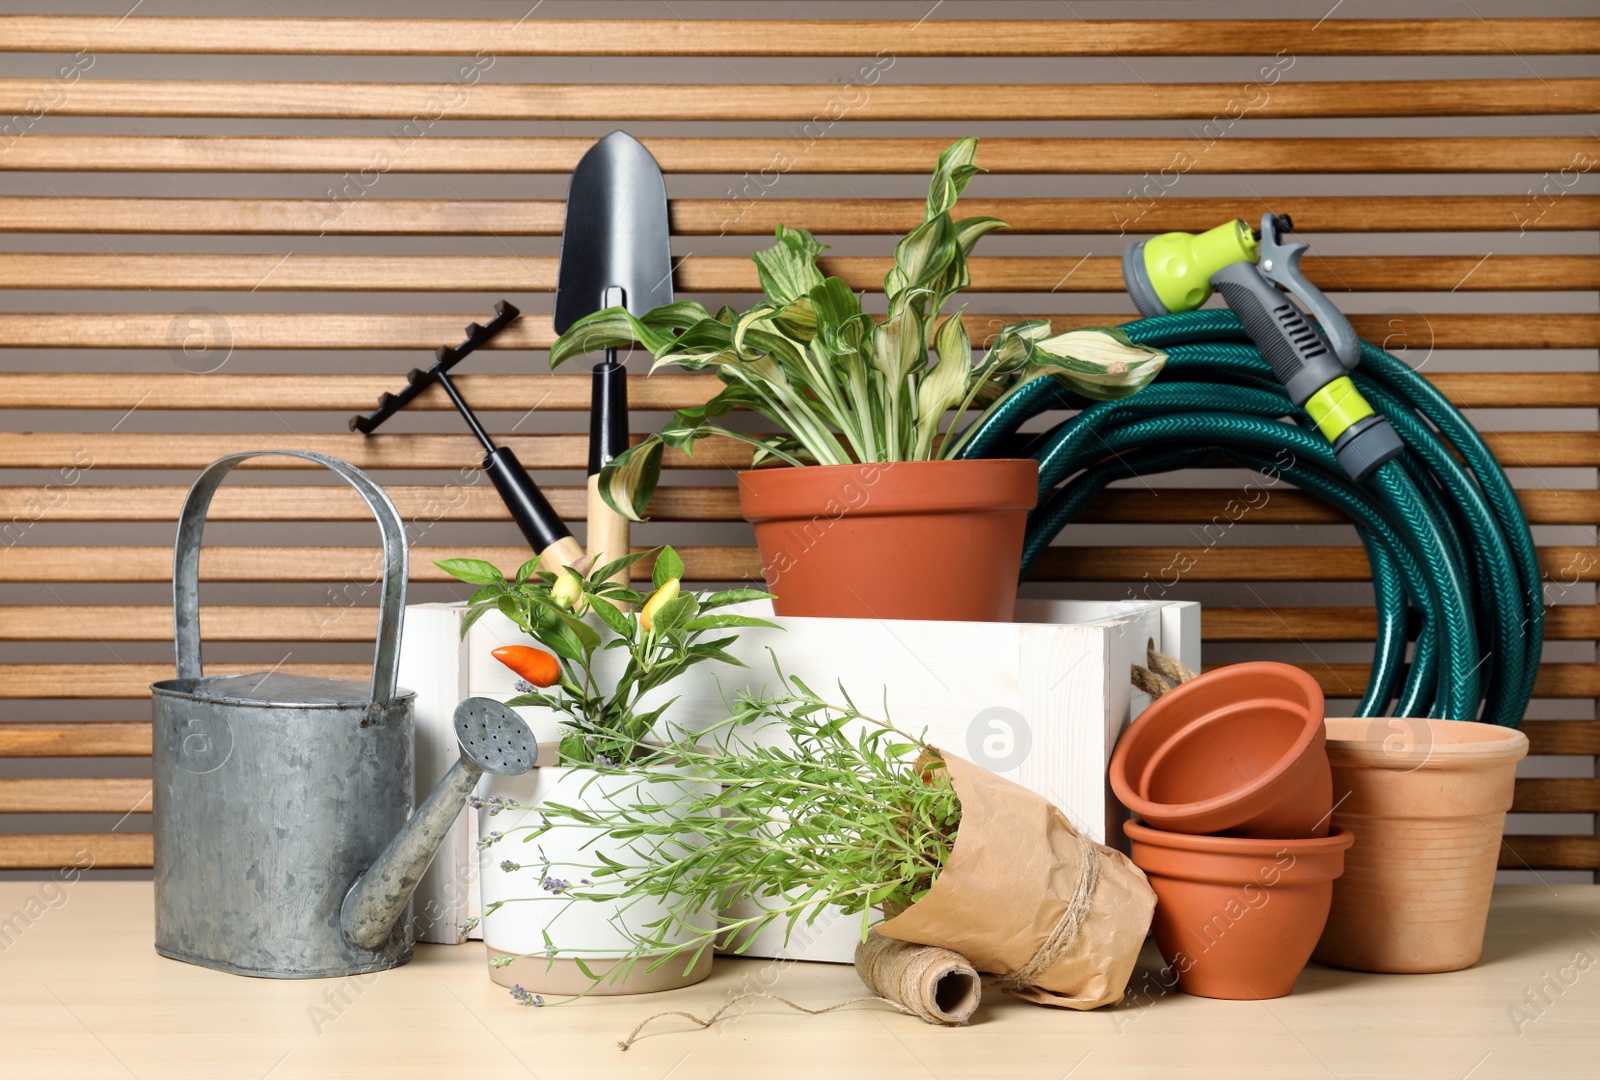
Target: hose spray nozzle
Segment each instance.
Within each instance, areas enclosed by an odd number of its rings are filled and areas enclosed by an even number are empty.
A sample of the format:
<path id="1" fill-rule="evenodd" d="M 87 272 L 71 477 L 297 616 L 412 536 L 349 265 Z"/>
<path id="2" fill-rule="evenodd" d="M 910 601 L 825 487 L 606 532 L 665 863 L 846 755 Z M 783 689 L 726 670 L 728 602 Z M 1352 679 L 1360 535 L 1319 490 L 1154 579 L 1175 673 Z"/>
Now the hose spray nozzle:
<path id="1" fill-rule="evenodd" d="M 1129 246 L 1123 257 L 1124 282 L 1140 313 L 1146 317 L 1199 308 L 1214 290 L 1222 295 L 1295 404 L 1303 407 L 1333 447 L 1342 467 L 1354 478 L 1361 481 L 1404 449 L 1390 422 L 1376 414 L 1348 376 L 1359 360 L 1360 342 L 1347 318 L 1303 275 L 1299 264 L 1309 245 L 1283 242 L 1280 235 L 1294 228 L 1290 216 L 1265 213 L 1258 231 L 1239 218 L 1200 234 L 1169 233 Z M 1299 299 L 1306 311 L 1296 306 L 1285 292 Z"/>

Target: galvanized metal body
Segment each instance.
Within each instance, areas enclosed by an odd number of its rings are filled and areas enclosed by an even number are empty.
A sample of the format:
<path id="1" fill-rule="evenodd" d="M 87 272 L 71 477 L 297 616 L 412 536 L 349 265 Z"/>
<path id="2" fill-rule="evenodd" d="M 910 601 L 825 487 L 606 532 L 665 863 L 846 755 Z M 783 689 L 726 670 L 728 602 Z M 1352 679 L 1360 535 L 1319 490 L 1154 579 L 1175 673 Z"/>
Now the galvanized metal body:
<path id="1" fill-rule="evenodd" d="M 318 462 L 355 487 L 376 514 L 383 535 L 384 567 L 377 651 L 371 684 L 278 674 L 203 677 L 198 618 L 198 561 L 206 510 L 218 483 L 252 452 L 227 456 L 208 466 L 191 489 L 180 520 L 174 566 L 177 678 L 153 684 L 156 947 L 163 955 L 235 973 L 281 979 L 340 976 L 395 967 L 411 958 L 409 894 L 383 939 L 368 949 L 347 943 L 340 921 L 341 905 L 352 886 L 406 826 L 413 799 L 413 693 L 396 688 L 399 634 L 407 576 L 406 544 L 399 515 L 379 485 L 345 462 L 308 452 L 266 451 Z"/>
<path id="2" fill-rule="evenodd" d="M 254 676 L 167 680 L 152 686 L 154 703 L 156 948 L 162 955 L 238 974 L 284 978 L 330 977 L 384 969 L 406 962 L 412 954 L 409 917 L 398 918 L 375 948 L 354 948 L 344 939 L 340 917 L 345 894 L 407 823 L 413 790 L 412 695 L 407 694 L 369 716 L 364 685 L 321 679 L 311 693 L 297 693 L 288 676 Z M 284 699 L 331 691 L 346 701 L 295 705 Z"/>

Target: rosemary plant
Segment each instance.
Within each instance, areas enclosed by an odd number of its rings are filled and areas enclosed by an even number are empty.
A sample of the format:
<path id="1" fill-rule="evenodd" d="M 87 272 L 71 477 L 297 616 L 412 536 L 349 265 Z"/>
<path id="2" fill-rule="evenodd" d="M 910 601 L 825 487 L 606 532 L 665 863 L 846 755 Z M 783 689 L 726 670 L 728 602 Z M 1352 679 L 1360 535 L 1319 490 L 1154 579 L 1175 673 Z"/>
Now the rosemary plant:
<path id="1" fill-rule="evenodd" d="M 715 632 L 731 628 L 776 625 L 761 618 L 715 611 L 730 605 L 771 596 L 759 590 L 731 589 L 700 595 L 679 590 L 684 564 L 671 546 L 657 550 L 653 573 L 654 592 L 648 597 L 608 578 L 649 554 L 634 553 L 583 573 L 569 566 L 559 573 L 537 570 L 538 559 L 529 560 L 510 579 L 487 561 L 471 559 L 444 560 L 435 564 L 461 581 L 482 586 L 471 596 L 462 634 L 490 610 L 498 610 L 554 655 L 553 680 L 544 686 L 523 682 L 522 693 L 506 702 L 513 706 L 537 705 L 551 709 L 561 718 L 561 764 L 625 764 L 644 751 L 645 741 L 674 699 L 645 710 L 642 700 L 691 667 L 709 660 L 744 666 L 724 650 L 737 636 L 715 636 Z M 607 687 L 595 673 L 596 654 L 623 649 L 628 656 L 620 675 Z M 582 616 L 589 611 L 613 634 L 608 640 Z"/>
<path id="2" fill-rule="evenodd" d="M 812 924 L 831 906 L 860 917 L 862 935 L 881 917 L 881 909 L 908 906 L 926 895 L 948 860 L 962 813 L 937 751 L 888 722 L 862 714 L 841 688 L 842 704 L 829 703 L 795 677 L 777 697 L 741 695 L 728 719 L 697 732 L 680 728 L 639 763 L 669 765 L 672 769 L 597 769 L 596 773 L 631 777 L 601 808 L 542 802 L 536 824 L 508 831 L 496 841 L 535 843 L 554 830 L 573 828 L 596 834 L 594 862 L 560 868 L 566 895 L 573 899 L 618 902 L 652 899 L 664 905 L 667 915 L 643 925 L 622 924 L 632 936 L 631 951 L 605 972 L 584 971 L 593 979 L 624 980 L 642 957 L 654 957 L 647 970 L 681 959 L 689 969 L 714 944 L 742 952 L 766 926 Z M 757 913 L 734 918 L 725 911 L 740 900 L 757 904 Z M 605 843 L 632 853 L 625 861 L 595 850 Z"/>
<path id="3" fill-rule="evenodd" d="M 719 435 L 754 445 L 753 463 L 774 460 L 792 465 L 929 460 L 955 457 L 965 443 L 960 427 L 969 411 L 977 414 L 966 433 L 1009 396 L 1035 379 L 1052 377 L 1085 397 L 1100 400 L 1130 396 L 1156 378 L 1166 354 L 1134 343 L 1117 328 L 1086 328 L 1053 335 L 1048 320 L 1024 320 L 1001 327 L 976 360 L 961 309 L 939 320 L 945 304 L 970 283 L 967 260 L 979 239 L 1006 224 L 993 217 L 953 218 L 951 210 L 975 173 L 976 139 L 953 143 L 940 157 L 930 183 L 923 222 L 900 240 L 884 284 L 888 311 L 881 319 L 863 311 L 862 300 L 841 278 L 825 275 L 816 259 L 826 249 L 808 231 L 777 226 L 775 246 L 753 254 L 765 299 L 741 314 L 724 306 L 714 317 L 698 302 L 676 302 L 635 317 L 620 306 L 603 310 L 574 323 L 550 350 L 553 368 L 576 355 L 638 341 L 656 357 L 655 368 L 715 369 L 724 387 L 704 405 L 678 410 L 666 427 L 615 459 L 602 473 L 601 492 L 610 506 L 639 521 L 658 482 L 663 449 L 668 446 L 689 450 L 703 437 Z M 779 433 L 753 436 L 720 423 L 737 406 L 774 421 Z"/>

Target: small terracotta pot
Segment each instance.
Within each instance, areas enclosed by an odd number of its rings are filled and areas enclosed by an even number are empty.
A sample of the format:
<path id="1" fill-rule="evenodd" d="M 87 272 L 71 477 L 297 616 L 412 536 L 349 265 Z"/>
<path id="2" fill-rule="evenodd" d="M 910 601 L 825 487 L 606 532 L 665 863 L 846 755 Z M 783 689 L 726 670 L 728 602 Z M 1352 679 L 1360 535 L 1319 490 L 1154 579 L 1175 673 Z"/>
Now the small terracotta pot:
<path id="1" fill-rule="evenodd" d="M 1203 997 L 1250 1000 L 1287 996 L 1312 953 L 1328 915 L 1334 880 L 1343 870 L 1345 853 L 1356 837 L 1344 827 L 1325 838 L 1280 840 L 1201 836 L 1164 832 L 1131 821 L 1124 825 L 1135 864 L 1145 872 L 1158 898 L 1153 924 L 1158 947 L 1184 993 Z"/>
<path id="2" fill-rule="evenodd" d="M 1324 743 L 1324 698 L 1315 680 L 1297 667 L 1279 663 L 1253 662 L 1219 668 L 1163 694 L 1136 719 L 1117 743 L 1110 765 L 1109 778 L 1117 797 L 1150 827 L 1189 834 L 1221 834 L 1237 837 L 1301 839 L 1328 835 L 1333 788 Z"/>
<path id="3" fill-rule="evenodd" d="M 1329 923 L 1314 955 L 1320 963 L 1363 971 L 1409 973 L 1449 971 L 1469 967 L 1479 960 L 1506 814 L 1512 803 L 1516 763 L 1528 753 L 1528 738 L 1517 730 L 1469 721 L 1341 718 L 1327 720 L 1327 744 L 1338 801 L 1332 820 L 1355 831 L 1359 839 L 1347 861 L 1346 874 L 1335 887 Z"/>
<path id="4" fill-rule="evenodd" d="M 778 615 L 860 618 L 1009 621 L 1013 618 L 1027 512 L 1037 504 L 1038 464 L 1030 459 L 986 459 L 757 469 L 739 474 L 741 510 L 753 524 L 767 582 Z"/>

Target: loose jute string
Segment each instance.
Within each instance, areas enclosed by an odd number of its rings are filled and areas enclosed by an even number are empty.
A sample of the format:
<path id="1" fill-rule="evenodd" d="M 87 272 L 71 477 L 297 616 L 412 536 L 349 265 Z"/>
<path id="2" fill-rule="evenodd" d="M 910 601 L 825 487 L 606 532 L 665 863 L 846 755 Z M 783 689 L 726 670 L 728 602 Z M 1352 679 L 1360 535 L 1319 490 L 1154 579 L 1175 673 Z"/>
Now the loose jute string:
<path id="1" fill-rule="evenodd" d="M 638 1039 L 644 1028 L 657 1019 L 670 1016 L 682 1017 L 704 1029 L 710 1028 L 735 1006 L 744 1001 L 758 998 L 776 1001 L 794 1010 L 810 1015 L 822 1015 L 858 1004 L 880 1002 L 908 1015 L 916 1015 L 912 1010 L 889 998 L 874 996 L 864 996 L 818 1009 L 808 1008 L 782 996 L 766 992 L 749 992 L 729 1000 L 708 1017 L 703 1019 L 687 1011 L 677 1010 L 664 1011 L 653 1015 L 640 1022 L 626 1038 L 617 1043 L 619 1050 L 626 1051 Z"/>

